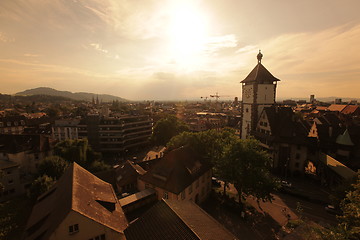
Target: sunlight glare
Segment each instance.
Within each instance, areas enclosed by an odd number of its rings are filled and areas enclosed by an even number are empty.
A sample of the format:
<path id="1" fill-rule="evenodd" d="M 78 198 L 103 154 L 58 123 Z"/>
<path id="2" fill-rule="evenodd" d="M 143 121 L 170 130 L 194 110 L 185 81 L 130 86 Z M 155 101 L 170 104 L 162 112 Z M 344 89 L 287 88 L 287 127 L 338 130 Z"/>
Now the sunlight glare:
<path id="1" fill-rule="evenodd" d="M 174 10 L 172 16 L 172 20 L 170 24 L 169 29 L 171 45 L 171 53 L 176 61 L 179 63 L 185 63 L 189 64 L 194 61 L 201 56 L 199 56 L 204 49 L 208 36 L 207 27 L 207 23 L 205 17 L 201 12 L 193 6 L 185 5 L 187 6 L 177 6 Z"/>

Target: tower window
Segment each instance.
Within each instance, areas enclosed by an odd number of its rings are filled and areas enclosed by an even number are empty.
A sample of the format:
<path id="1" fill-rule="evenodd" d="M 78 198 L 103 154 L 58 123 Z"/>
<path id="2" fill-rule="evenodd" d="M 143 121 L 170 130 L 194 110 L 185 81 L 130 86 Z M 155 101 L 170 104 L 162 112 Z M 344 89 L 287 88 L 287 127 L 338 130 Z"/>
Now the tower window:
<path id="1" fill-rule="evenodd" d="M 247 107 L 246 110 L 247 113 L 249 111 Z"/>

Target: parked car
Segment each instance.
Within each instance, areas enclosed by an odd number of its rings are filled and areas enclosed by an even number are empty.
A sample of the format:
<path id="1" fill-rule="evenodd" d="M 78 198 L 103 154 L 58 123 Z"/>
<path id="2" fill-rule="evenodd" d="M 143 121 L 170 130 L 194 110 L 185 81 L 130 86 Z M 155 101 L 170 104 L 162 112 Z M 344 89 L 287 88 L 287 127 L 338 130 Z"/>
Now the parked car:
<path id="1" fill-rule="evenodd" d="M 283 180 L 282 182 L 281 180 L 281 186 L 283 187 L 292 188 L 292 184 L 289 182 Z"/>
<path id="2" fill-rule="evenodd" d="M 216 179 L 218 178 L 212 177 L 212 185 L 215 187 L 221 187 L 221 184 L 219 180 Z"/>
<path id="3" fill-rule="evenodd" d="M 331 214 L 338 215 L 342 215 L 342 214 L 341 210 L 332 205 L 328 205 L 326 206 L 325 207 L 325 211 Z"/>

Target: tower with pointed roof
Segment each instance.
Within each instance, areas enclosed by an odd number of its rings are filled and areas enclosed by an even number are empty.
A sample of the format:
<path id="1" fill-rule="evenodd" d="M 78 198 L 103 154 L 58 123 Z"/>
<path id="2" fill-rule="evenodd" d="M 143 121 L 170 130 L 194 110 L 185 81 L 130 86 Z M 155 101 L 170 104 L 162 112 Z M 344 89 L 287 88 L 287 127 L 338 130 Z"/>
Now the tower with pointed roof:
<path id="1" fill-rule="evenodd" d="M 244 139 L 248 138 L 251 133 L 255 128 L 259 117 L 264 107 L 271 106 L 275 104 L 276 91 L 277 81 L 281 81 L 272 75 L 261 63 L 263 55 L 260 50 L 257 56 L 258 63 L 255 67 L 243 81 L 241 81 L 242 87 L 242 108 L 241 113 L 242 117 L 241 126 L 241 138 Z"/>

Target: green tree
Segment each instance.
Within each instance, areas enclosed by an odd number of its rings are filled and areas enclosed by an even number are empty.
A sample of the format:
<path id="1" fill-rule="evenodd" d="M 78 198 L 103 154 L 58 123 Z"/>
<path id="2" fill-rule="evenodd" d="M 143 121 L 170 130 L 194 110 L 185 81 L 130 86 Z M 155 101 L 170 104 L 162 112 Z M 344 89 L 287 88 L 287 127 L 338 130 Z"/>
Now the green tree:
<path id="1" fill-rule="evenodd" d="M 174 149 L 185 145 L 189 145 L 198 153 L 205 158 L 210 160 L 213 165 L 214 175 L 224 181 L 224 195 L 226 195 L 226 187 L 228 183 L 232 183 L 237 186 L 239 196 L 252 194 L 260 199 L 265 200 L 271 199 L 271 193 L 277 185 L 275 180 L 271 175 L 269 171 L 270 165 L 270 160 L 266 153 L 260 150 L 256 140 L 240 140 L 235 133 L 235 129 L 227 128 L 220 130 L 210 130 L 196 133 L 184 132 L 172 138 L 167 145 L 168 150 Z"/>
<path id="2" fill-rule="evenodd" d="M 226 128 L 219 131 L 214 129 L 195 133 L 189 132 L 184 132 L 174 137 L 168 142 L 167 147 L 168 151 L 187 145 L 189 146 L 200 155 L 205 158 L 210 160 L 212 164 L 216 167 L 217 163 L 221 159 L 225 146 L 236 140 L 238 138 L 235 134 L 235 129 Z"/>
<path id="3" fill-rule="evenodd" d="M 251 195 L 262 201 L 271 201 L 272 197 L 271 193 L 275 190 L 277 185 L 276 180 L 270 173 L 270 167 L 271 161 L 266 152 L 261 150 L 257 141 L 253 139 L 247 139 L 243 140 L 239 138 L 225 146 L 222 159 L 218 161 L 216 166 L 218 173 L 222 179 L 233 184 L 239 195 L 239 201 L 249 195 Z"/>
<path id="4" fill-rule="evenodd" d="M 38 166 L 38 172 L 39 176 L 46 175 L 56 180 L 60 178 L 63 174 L 69 165 L 69 163 L 62 158 L 58 156 L 50 156 L 41 161 Z"/>
<path id="5" fill-rule="evenodd" d="M 32 184 L 29 191 L 29 198 L 33 200 L 36 200 L 39 196 L 47 191 L 54 185 L 56 181 L 52 178 L 46 175 L 44 175 L 39 177 L 32 183 Z"/>
<path id="6" fill-rule="evenodd" d="M 340 226 L 341 228 L 346 230 L 347 234 L 349 234 L 349 239 L 360 239 L 360 176 L 359 174 L 357 181 L 357 182 L 352 185 L 353 189 L 347 193 L 345 198 L 344 199 L 340 204 L 343 215 L 338 217 L 338 219 L 340 222 Z"/>
<path id="7" fill-rule="evenodd" d="M 109 166 L 101 160 L 101 154 L 94 151 L 89 144 L 87 139 L 80 139 L 72 140 L 68 139 L 60 142 L 55 145 L 54 150 L 54 155 L 58 156 L 62 158 L 66 161 L 70 163 L 75 162 L 77 163 L 86 169 L 92 172 L 100 171 L 109 169 Z"/>
<path id="8" fill-rule="evenodd" d="M 189 127 L 184 123 L 176 118 L 176 116 L 170 115 L 169 115 L 164 118 L 160 119 L 155 125 L 153 131 L 152 139 L 156 145 L 166 145 L 172 137 L 173 137 L 185 131 L 189 131 Z"/>
<path id="9" fill-rule="evenodd" d="M 354 177 L 354 178 L 346 180 L 341 184 L 335 187 L 332 192 L 330 196 L 330 200 L 333 206 L 338 209 L 340 208 L 340 205 L 343 200 L 346 196 L 347 192 L 353 190 L 353 184 L 355 184 L 357 180 L 357 177 Z"/>

